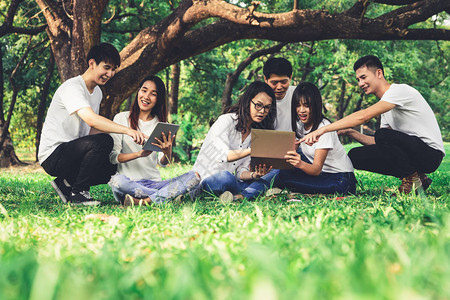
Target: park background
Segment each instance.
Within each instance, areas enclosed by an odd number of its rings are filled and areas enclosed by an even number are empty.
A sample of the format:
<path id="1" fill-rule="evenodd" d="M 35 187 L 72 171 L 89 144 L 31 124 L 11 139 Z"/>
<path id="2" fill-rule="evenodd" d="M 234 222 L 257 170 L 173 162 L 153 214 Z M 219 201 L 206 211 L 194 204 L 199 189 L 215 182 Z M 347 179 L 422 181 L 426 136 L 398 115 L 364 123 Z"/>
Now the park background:
<path id="1" fill-rule="evenodd" d="M 433 184 L 424 196 L 392 197 L 384 188 L 399 186 L 396 179 L 358 171 L 358 195 L 345 198 L 296 196 L 296 202 L 286 202 L 292 197 L 287 192 L 275 197 L 262 197 L 254 202 L 223 204 L 205 195 L 194 202 L 170 203 L 165 206 L 125 209 L 115 204 L 107 185 L 93 188 L 92 194 L 107 205 L 97 208 L 72 208 L 61 204 L 49 184 L 50 178 L 35 163 L 36 149 L 46 110 L 56 89 L 62 81 L 83 72 L 85 51 L 96 41 L 110 42 L 122 51 L 123 67 L 104 89 L 105 96 L 102 114 L 108 117 L 129 107 L 140 79 L 155 72 L 166 82 L 171 121 L 181 125 L 175 150 L 177 163 L 162 172 L 163 178 L 169 178 L 190 170 L 212 119 L 218 118 L 223 109 L 233 103 L 252 80 L 263 80 L 262 69 L 264 61 L 273 56 L 287 57 L 293 65 L 293 86 L 304 80 L 317 84 L 323 94 L 325 115 L 333 121 L 374 103 L 378 99 L 363 94 L 357 85 L 352 67 L 358 57 L 369 54 L 378 55 L 384 63 L 386 77 L 391 82 L 408 83 L 420 91 L 434 111 L 445 141 L 450 141 L 449 126 L 449 5 L 447 1 L 260 1 L 126 1 L 122 0 L 76 1 L 13 0 L 0 2 L 0 125 L 1 129 L 0 168 L 0 299 L 137 299 L 141 298 L 196 299 L 362 298 L 373 299 L 449 299 L 450 260 L 449 161 L 446 157 L 438 171 L 432 174 Z M 280 29 L 264 28 L 264 17 L 273 16 Z M 293 17 L 291 23 L 278 25 L 277 15 Z M 364 130 L 368 132 L 377 128 L 379 120 L 373 119 Z"/>

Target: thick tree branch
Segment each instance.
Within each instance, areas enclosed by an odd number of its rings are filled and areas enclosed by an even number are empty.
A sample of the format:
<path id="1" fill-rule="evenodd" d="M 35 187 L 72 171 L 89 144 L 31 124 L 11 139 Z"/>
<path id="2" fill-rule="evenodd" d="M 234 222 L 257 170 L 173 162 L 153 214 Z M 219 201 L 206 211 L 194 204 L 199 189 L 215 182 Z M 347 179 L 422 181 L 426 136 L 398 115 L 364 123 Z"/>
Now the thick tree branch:
<path id="1" fill-rule="evenodd" d="M 32 28 L 25 28 L 13 26 L 13 23 L 15 15 L 20 4 L 24 0 L 16 0 L 12 1 L 8 9 L 4 22 L 0 27 L 0 37 L 4 36 L 7 34 L 12 33 L 16 33 L 30 35 L 35 35 L 43 31 L 44 31 L 47 26 L 48 25 L 44 25 Z"/>
<path id="2" fill-rule="evenodd" d="M 171 43 L 171 47 L 167 47 L 162 54 L 157 42 L 162 26 L 156 26 L 146 29 L 139 34 L 128 48 L 121 52 L 122 59 L 124 57 L 123 67 L 105 87 L 105 94 L 114 95 L 113 104 L 103 103 L 103 112 L 109 115 L 118 110 L 120 103 L 137 88 L 137 84 L 142 78 L 143 72 L 147 74 L 155 73 L 176 62 L 210 50 L 224 44 L 241 39 L 267 39 L 282 42 L 295 42 L 334 39 L 394 40 L 450 40 L 450 31 L 442 29 L 408 29 L 399 25 L 407 23 L 408 18 L 421 19 L 426 19 L 445 9 L 447 5 L 444 0 L 432 0 L 416 5 L 399 8 L 400 19 L 388 25 L 391 15 L 387 14 L 373 19 L 364 19 L 364 26 L 360 26 L 359 16 L 353 17 L 345 13 L 336 14 L 332 15 L 323 11 L 301 10 L 294 12 L 272 15 L 278 18 L 287 17 L 283 23 L 274 19 L 271 27 L 258 26 L 236 23 L 225 19 L 184 33 L 182 37 L 166 43 Z M 206 2 L 215 4 L 221 1 L 214 0 Z M 128 91 L 123 90 L 123 86 L 128 86 Z M 172 21 L 176 19 L 175 12 Z M 193 9 L 191 6 L 185 9 Z M 120 101 L 118 95 L 122 95 Z M 109 105 L 109 109 L 104 108 Z M 134 49 L 138 50 L 133 53 Z"/>
<path id="3" fill-rule="evenodd" d="M 108 115 L 117 110 L 121 102 L 133 92 L 143 77 L 151 73 L 156 73 L 165 68 L 184 59 L 210 50 L 223 44 L 242 39 L 263 39 L 289 43 L 333 39 L 398 40 L 450 40 L 450 31 L 446 29 L 410 29 L 410 25 L 420 23 L 441 12 L 450 10 L 450 0 L 424 0 L 420 1 L 404 0 L 355 0 L 355 5 L 347 11 L 332 13 L 324 9 L 320 10 L 294 9 L 288 12 L 278 13 L 261 13 L 257 1 L 245 9 L 222 0 L 182 0 L 170 15 L 156 25 L 143 29 L 121 52 L 122 64 L 116 75 L 104 88 L 105 99 L 102 110 Z M 74 17 L 73 21 L 68 18 L 63 9 L 60 0 L 35 0 L 43 12 L 48 24 L 47 30 L 60 74 L 63 80 L 67 79 L 81 73 L 84 69 L 84 58 L 88 48 L 100 40 L 100 20 L 108 0 L 75 0 L 70 10 Z M 390 6 L 403 5 L 381 16 L 370 18 L 365 17 L 364 10 L 368 3 L 382 3 Z M 202 25 L 198 22 L 217 17 L 221 20 L 209 25 Z M 70 56 L 70 62 L 63 63 Z"/>

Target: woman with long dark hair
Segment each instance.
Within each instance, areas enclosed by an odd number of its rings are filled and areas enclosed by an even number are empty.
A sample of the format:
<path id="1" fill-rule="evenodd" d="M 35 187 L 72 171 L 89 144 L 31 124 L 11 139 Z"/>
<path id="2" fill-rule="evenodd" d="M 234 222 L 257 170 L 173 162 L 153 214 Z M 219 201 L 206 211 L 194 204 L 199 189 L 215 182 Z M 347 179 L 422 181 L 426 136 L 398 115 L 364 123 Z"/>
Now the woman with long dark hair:
<path id="1" fill-rule="evenodd" d="M 152 202 L 159 203 L 167 201 L 190 190 L 198 184 L 200 180 L 196 172 L 190 172 L 173 179 L 162 181 L 157 165 L 164 167 L 171 159 L 174 136 L 169 131 L 169 136 L 163 135 L 163 140 L 156 140 L 153 144 L 159 147 L 162 151 L 158 152 L 143 150 L 141 146 L 134 143 L 126 135 L 112 134 L 114 146 L 110 156 L 111 163 L 118 164 L 118 173 L 111 178 L 110 185 L 116 200 L 127 205 L 142 201 L 146 203 Z M 159 77 L 153 75 L 144 79 L 140 86 L 130 110 L 117 114 L 114 118 L 114 122 L 142 132 L 149 136 L 158 122 L 167 122 L 166 90 L 164 83 Z"/>
<path id="2" fill-rule="evenodd" d="M 219 195 L 226 191 L 236 194 L 241 193 L 244 197 L 251 198 L 257 196 L 269 183 L 264 176 L 271 170 L 265 166 L 259 166 L 254 171 L 250 171 L 250 144 L 252 128 L 273 129 L 276 115 L 276 102 L 274 93 L 270 86 L 263 82 L 252 82 L 239 99 L 237 104 L 228 109 L 226 113 L 220 116 L 210 129 L 201 148 L 193 169 L 199 173 L 202 179 L 202 190 Z"/>
<path id="3" fill-rule="evenodd" d="M 311 146 L 304 143 L 300 144 L 302 155 L 294 151 L 289 151 L 285 157 L 287 161 L 293 165 L 296 169 L 279 171 L 277 183 L 279 187 L 292 189 L 296 192 L 312 194 L 316 193 L 331 194 L 335 193 L 346 194 L 350 193 L 354 194 L 356 189 L 356 180 L 354 176 L 352 164 L 343 147 L 339 140 L 336 132 L 330 132 L 321 136 L 318 142 Z M 319 90 L 314 84 L 307 82 L 303 82 L 298 85 L 294 91 L 292 99 L 292 129 L 296 134 L 299 139 L 311 132 L 330 123 L 324 116 L 322 112 L 322 98 Z"/>

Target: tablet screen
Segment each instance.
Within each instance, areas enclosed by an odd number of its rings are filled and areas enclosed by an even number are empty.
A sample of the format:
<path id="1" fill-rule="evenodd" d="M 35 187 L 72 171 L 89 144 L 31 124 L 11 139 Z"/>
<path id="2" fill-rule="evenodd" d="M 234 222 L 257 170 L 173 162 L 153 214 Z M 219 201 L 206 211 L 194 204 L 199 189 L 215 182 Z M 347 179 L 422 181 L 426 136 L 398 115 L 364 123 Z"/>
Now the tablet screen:
<path id="1" fill-rule="evenodd" d="M 162 151 L 159 147 L 152 144 L 152 143 L 157 142 L 155 138 L 157 138 L 162 141 L 162 132 L 163 134 L 163 131 L 167 138 L 169 134 L 169 130 L 171 133 L 171 135 L 175 135 L 178 129 L 179 129 L 179 125 L 175 124 L 166 123 L 160 122 L 158 122 L 153 131 L 149 137 L 146 143 L 143 147 L 144 150 L 153 151 Z"/>

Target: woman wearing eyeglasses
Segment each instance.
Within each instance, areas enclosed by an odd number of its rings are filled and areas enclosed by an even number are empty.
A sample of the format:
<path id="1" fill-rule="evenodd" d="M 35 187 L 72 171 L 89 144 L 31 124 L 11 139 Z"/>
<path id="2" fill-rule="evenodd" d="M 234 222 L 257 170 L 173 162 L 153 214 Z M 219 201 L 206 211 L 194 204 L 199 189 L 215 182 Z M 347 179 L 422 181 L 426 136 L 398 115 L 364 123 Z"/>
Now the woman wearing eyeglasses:
<path id="1" fill-rule="evenodd" d="M 235 105 L 229 108 L 225 114 L 221 115 L 211 127 L 205 139 L 193 168 L 194 171 L 198 172 L 203 180 L 201 186 L 204 191 L 218 195 L 228 191 L 234 194 L 240 194 L 247 198 L 253 198 L 266 188 L 271 182 L 264 176 L 272 169 L 263 165 L 250 172 L 250 145 L 252 128 L 267 129 L 273 129 L 276 116 L 276 102 L 274 93 L 270 86 L 263 82 L 252 82 Z"/>

